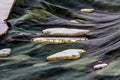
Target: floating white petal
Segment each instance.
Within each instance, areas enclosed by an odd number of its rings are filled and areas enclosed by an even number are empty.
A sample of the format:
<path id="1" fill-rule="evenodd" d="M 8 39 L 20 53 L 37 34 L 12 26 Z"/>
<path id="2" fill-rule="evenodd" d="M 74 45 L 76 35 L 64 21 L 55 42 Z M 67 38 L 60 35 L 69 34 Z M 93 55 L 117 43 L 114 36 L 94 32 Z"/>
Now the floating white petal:
<path id="1" fill-rule="evenodd" d="M 51 28 L 43 30 L 43 33 L 46 34 L 56 36 L 79 36 L 87 34 L 91 31 L 82 29 L 77 29 L 63 28 Z"/>
<path id="2" fill-rule="evenodd" d="M 75 23 L 80 23 L 75 20 L 70 20 L 70 22 Z"/>
<path id="3" fill-rule="evenodd" d="M 65 50 L 61 52 L 59 52 L 47 57 L 47 60 L 67 60 L 78 59 L 82 53 L 85 53 L 86 51 L 82 49 L 69 49 Z"/>
<path id="4" fill-rule="evenodd" d="M 81 9 L 80 11 L 82 12 L 91 13 L 95 11 L 94 9 Z"/>
<path id="5" fill-rule="evenodd" d="M 0 50 L 0 57 L 5 57 L 10 55 L 11 51 L 11 49 L 9 48 L 4 49 Z"/>
<path id="6" fill-rule="evenodd" d="M 97 70 L 100 69 L 104 68 L 105 67 L 109 65 L 106 63 L 101 63 L 103 64 L 98 64 L 93 67 L 93 68 Z"/>

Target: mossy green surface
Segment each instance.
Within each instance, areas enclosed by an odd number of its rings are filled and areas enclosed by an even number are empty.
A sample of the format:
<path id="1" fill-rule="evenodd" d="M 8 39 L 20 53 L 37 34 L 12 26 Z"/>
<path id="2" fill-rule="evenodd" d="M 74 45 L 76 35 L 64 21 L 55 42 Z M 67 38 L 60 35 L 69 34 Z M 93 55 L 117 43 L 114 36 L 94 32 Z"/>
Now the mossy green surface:
<path id="1" fill-rule="evenodd" d="M 80 59 L 80 60 L 69 63 L 63 66 L 66 68 L 70 68 L 74 69 L 81 70 L 85 69 L 87 65 L 91 63 L 96 61 L 98 59 L 92 58 L 83 58 L 85 59 Z"/>
<path id="2" fill-rule="evenodd" d="M 8 23 L 11 24 L 10 28 L 7 34 L 4 36 L 0 38 L 0 49 L 7 48 L 11 48 L 12 50 L 11 55 L 7 57 L 0 57 L 0 80 L 119 80 L 120 78 L 120 69 L 119 71 L 120 65 L 120 59 L 119 61 L 120 53 L 120 18 L 119 11 L 120 11 L 118 7 L 119 5 L 119 0 L 68 0 L 70 1 L 64 0 L 17 0 L 14 7 L 8 20 Z M 75 43 L 60 44 L 58 43 L 38 43 L 32 42 L 32 38 L 44 36 L 45 37 L 49 35 L 43 35 L 41 31 L 47 28 L 54 28 L 52 27 L 57 28 L 57 27 L 72 28 L 85 29 L 90 30 L 90 33 L 86 35 L 80 36 L 77 37 L 84 37 L 88 38 L 88 40 Z M 46 57 L 47 57 L 54 54 L 55 53 L 60 52 L 67 49 L 82 49 L 86 50 L 86 53 L 81 55 L 80 59 L 74 60 L 66 60 L 50 61 L 46 61 Z M 95 70 L 94 71 L 93 66 L 99 64 L 99 62 L 107 63 L 110 64 L 106 67 L 100 70 Z M 83 8 L 94 8 L 96 12 L 90 13 L 83 13 L 79 10 Z M 78 24 L 70 22 L 71 20 L 75 20 L 79 22 Z M 97 1 L 100 1 L 100 3 L 96 5 Z M 48 37 L 52 37 L 54 36 L 50 36 Z"/>
<path id="3" fill-rule="evenodd" d="M 119 76 L 120 74 L 120 60 L 116 60 L 116 61 L 111 62 L 107 67 L 103 69 L 98 71 L 97 73 L 100 75 L 105 76 Z"/>

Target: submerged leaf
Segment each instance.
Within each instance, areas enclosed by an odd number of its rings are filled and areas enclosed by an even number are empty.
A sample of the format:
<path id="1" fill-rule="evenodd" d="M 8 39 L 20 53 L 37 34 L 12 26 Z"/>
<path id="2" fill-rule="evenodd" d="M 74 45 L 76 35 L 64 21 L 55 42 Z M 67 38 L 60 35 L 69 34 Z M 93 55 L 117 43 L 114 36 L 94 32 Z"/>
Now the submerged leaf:
<path id="1" fill-rule="evenodd" d="M 0 60 L 9 60 L 7 61 L 12 60 L 25 60 L 30 58 L 30 56 L 26 55 L 19 55 L 15 56 L 6 58 L 0 58 Z"/>
<path id="2" fill-rule="evenodd" d="M 49 63 L 36 63 L 38 64 L 34 64 L 33 67 L 39 67 L 47 65 Z"/>
<path id="3" fill-rule="evenodd" d="M 86 58 L 82 59 L 69 63 L 63 66 L 66 68 L 78 69 L 79 70 L 85 69 L 86 66 L 91 63 L 95 62 L 97 59 L 95 58 Z"/>

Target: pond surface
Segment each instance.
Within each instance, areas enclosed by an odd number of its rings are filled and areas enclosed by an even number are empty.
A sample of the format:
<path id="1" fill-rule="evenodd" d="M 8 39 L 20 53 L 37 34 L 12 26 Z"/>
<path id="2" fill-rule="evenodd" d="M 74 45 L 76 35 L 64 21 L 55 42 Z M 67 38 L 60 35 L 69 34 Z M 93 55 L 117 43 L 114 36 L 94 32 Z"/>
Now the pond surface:
<path id="1" fill-rule="evenodd" d="M 70 1 L 64 0 L 17 0 L 13 8 L 9 18 L 7 21 L 11 24 L 10 30 L 8 32 L 5 36 L 1 38 L 0 45 L 0 49 L 7 48 L 11 48 L 12 50 L 11 55 L 7 57 L 1 58 L 0 59 L 0 80 L 120 80 L 120 70 L 119 72 L 120 64 L 120 13 L 119 15 L 120 10 L 119 7 L 120 5 L 118 0 L 113 0 L 111 4 L 110 0 L 69 0 Z M 89 40 L 84 41 L 69 43 L 43 43 L 31 42 L 32 37 L 33 38 L 40 37 L 56 37 L 53 35 L 46 35 L 42 33 L 43 30 L 49 28 L 70 28 L 90 30 L 90 33 L 86 34 L 87 35 L 77 36 L 77 38 L 85 37 Z M 82 54 L 80 58 L 76 60 L 66 60 L 48 61 L 45 59 L 49 56 L 67 49 L 82 49 L 86 50 L 86 53 Z M 98 64 L 102 62 L 102 63 L 106 63 L 109 65 L 108 66 L 102 69 L 98 70 L 93 70 L 93 66 Z M 96 10 L 92 13 L 88 13 L 80 12 L 81 11 L 79 10 L 84 8 L 92 8 Z M 74 23 L 69 21 L 74 20 L 78 21 L 78 23 Z M 7 4 L 11 4 L 10 0 L 8 0 Z M 2 8 L 4 12 L 8 14 L 8 10 L 7 12 Z M 4 3 L 5 0 L 0 0 Z M 6 17 L 3 16 L 5 20 Z M 7 9 L 10 7 L 6 7 Z"/>

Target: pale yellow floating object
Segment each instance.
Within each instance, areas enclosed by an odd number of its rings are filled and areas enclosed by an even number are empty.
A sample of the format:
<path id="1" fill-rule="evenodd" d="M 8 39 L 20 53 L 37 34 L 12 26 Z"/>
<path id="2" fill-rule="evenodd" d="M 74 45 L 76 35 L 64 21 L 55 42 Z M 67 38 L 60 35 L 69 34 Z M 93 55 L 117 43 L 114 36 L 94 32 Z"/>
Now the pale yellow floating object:
<path id="1" fill-rule="evenodd" d="M 87 34 L 91 31 L 89 30 L 80 29 L 76 29 L 64 28 L 49 28 L 47 29 L 46 29 L 42 31 L 44 34 L 56 36 L 61 36 L 59 37 L 66 36 L 79 36 Z"/>
<path id="2" fill-rule="evenodd" d="M 0 57 L 6 57 L 10 55 L 11 53 L 11 49 L 9 48 L 5 48 L 7 49 L 1 49 L 0 52 Z"/>
<path id="3" fill-rule="evenodd" d="M 58 37 L 60 38 L 56 37 L 37 37 L 39 38 L 34 38 L 33 37 L 32 42 L 46 42 L 59 43 L 67 43 L 78 42 L 88 40 L 88 39 L 84 37 L 82 38 L 70 38 Z"/>
<path id="4" fill-rule="evenodd" d="M 93 67 L 96 71 L 97 70 L 107 67 L 109 65 L 106 63 L 100 63 L 102 64 L 98 64 Z"/>
<path id="5" fill-rule="evenodd" d="M 69 49 L 65 50 L 61 52 L 59 52 L 47 57 L 47 60 L 51 61 L 56 60 L 72 60 L 80 58 L 81 54 L 85 53 L 86 51 L 82 49 Z"/>
<path id="6" fill-rule="evenodd" d="M 76 23 L 80 23 L 78 21 L 74 20 L 70 20 L 70 22 L 78 24 Z"/>
<path id="7" fill-rule="evenodd" d="M 95 11 L 94 9 L 81 9 L 80 11 L 82 12 L 91 13 Z"/>
<path id="8" fill-rule="evenodd" d="M 34 67 L 39 67 L 47 65 L 49 63 L 37 63 L 32 66 Z"/>

